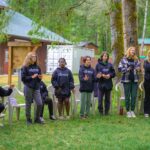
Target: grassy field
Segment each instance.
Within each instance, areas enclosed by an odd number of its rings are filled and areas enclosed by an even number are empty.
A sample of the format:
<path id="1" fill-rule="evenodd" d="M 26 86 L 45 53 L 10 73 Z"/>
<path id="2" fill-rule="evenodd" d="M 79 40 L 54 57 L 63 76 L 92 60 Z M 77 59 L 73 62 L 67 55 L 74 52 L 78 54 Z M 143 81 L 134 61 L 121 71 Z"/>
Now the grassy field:
<path id="1" fill-rule="evenodd" d="M 79 110 L 76 117 L 69 120 L 60 121 L 60 120 L 54 121 L 48 120 L 48 112 L 46 106 L 44 116 L 46 123 L 47 124 L 41 125 L 34 124 L 30 126 L 26 126 L 25 119 L 24 111 L 22 108 L 21 113 L 20 120 L 16 122 L 15 113 L 14 114 L 13 123 L 10 127 L 8 124 L 7 113 L 6 115 L 5 126 L 0 128 L 0 137 L 1 135 L 0 144 L 0 150 L 61 150 L 150 150 L 150 141 L 149 143 L 150 135 L 150 119 L 146 119 L 142 116 L 137 116 L 137 118 L 131 118 L 129 119 L 124 116 L 120 116 L 115 112 L 116 108 L 114 107 L 112 115 L 106 116 L 99 116 L 97 109 L 95 116 L 91 115 L 88 119 L 84 120 L 80 120 L 78 116 L 79 116 Z M 5 84 L 6 77 L 4 78 L 0 77 L 0 85 Z M 47 84 L 50 76 L 44 76 L 46 82 Z M 15 76 L 12 81 L 16 84 L 17 80 Z M 77 75 L 75 81 L 78 82 Z M 115 101 L 115 99 L 112 100 Z"/>

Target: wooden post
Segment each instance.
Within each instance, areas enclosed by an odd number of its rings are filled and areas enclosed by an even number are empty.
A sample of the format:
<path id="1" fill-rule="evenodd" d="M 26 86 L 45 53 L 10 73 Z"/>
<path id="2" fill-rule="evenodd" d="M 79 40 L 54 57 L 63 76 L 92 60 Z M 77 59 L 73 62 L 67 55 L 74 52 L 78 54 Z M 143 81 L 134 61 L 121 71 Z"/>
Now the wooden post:
<path id="1" fill-rule="evenodd" d="M 12 60 L 12 47 L 9 47 L 8 54 L 9 59 L 8 64 L 8 84 L 9 86 L 12 82 L 12 65 L 13 67 Z"/>

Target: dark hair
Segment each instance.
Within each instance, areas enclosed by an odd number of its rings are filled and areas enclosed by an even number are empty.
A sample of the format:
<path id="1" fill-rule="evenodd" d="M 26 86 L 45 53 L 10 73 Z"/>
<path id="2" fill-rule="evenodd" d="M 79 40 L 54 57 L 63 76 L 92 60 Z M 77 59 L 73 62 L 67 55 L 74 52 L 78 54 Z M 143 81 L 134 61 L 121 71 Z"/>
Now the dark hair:
<path id="1" fill-rule="evenodd" d="M 109 59 L 109 54 L 105 51 L 103 52 L 102 53 L 100 56 L 99 60 L 102 61 L 103 61 L 103 57 L 106 53 L 107 57 L 107 61 L 106 59 L 107 63 Z"/>
<path id="2" fill-rule="evenodd" d="M 91 61 L 91 57 L 89 56 L 85 56 L 83 59 L 83 63 L 85 63 L 88 57 Z"/>
<path id="3" fill-rule="evenodd" d="M 59 61 L 59 64 L 62 59 L 65 63 L 66 66 L 67 64 L 67 63 L 65 59 L 66 58 L 59 58 L 58 63 Z"/>

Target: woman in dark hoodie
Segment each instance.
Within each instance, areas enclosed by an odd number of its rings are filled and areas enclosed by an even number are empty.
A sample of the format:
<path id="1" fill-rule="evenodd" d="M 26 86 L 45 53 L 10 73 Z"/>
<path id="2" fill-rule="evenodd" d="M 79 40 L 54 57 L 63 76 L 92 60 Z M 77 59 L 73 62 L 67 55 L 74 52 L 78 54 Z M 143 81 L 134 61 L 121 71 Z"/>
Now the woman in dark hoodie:
<path id="1" fill-rule="evenodd" d="M 71 95 L 71 89 L 74 93 L 74 81 L 72 73 L 66 66 L 66 60 L 64 58 L 60 58 L 58 62 L 59 62 L 59 67 L 54 71 L 52 75 L 51 82 L 53 86 L 55 89 L 55 94 L 58 99 L 58 105 L 59 119 L 64 119 L 63 112 L 63 104 L 65 104 L 67 116 L 66 118 L 68 119 L 70 118 L 69 114 L 70 108 L 70 104 L 69 99 Z"/>
<path id="2" fill-rule="evenodd" d="M 144 62 L 144 88 L 145 92 L 144 105 L 144 115 L 147 119 L 149 117 L 150 113 L 150 90 L 149 92 L 150 88 L 150 49 L 147 54 L 147 58 Z"/>
<path id="3" fill-rule="evenodd" d="M 35 119 L 34 122 L 36 123 L 43 124 L 44 122 L 40 119 L 40 115 L 42 107 L 42 101 L 40 91 L 40 82 L 42 77 L 41 72 L 41 70 L 39 66 L 38 65 L 37 60 L 37 56 L 35 52 L 29 52 L 26 57 L 24 61 L 23 68 L 22 66 L 21 73 L 21 78 L 24 84 L 24 92 L 26 104 L 26 114 L 27 124 L 31 124 L 32 123 L 31 114 L 31 105 L 33 101 L 34 100 L 37 106 Z"/>
<path id="4" fill-rule="evenodd" d="M 91 66 L 91 57 L 89 56 L 87 56 L 83 59 L 84 65 L 81 65 L 80 68 L 79 73 L 80 89 L 79 89 L 81 93 L 81 102 L 80 115 L 81 119 L 87 118 L 89 116 L 91 101 L 91 96 L 94 89 L 95 73 L 94 69 Z"/>
<path id="5" fill-rule="evenodd" d="M 111 63 L 108 62 L 109 58 L 109 54 L 107 52 L 103 52 L 100 57 L 96 66 L 96 75 L 98 83 L 98 89 L 99 87 L 98 94 L 98 107 L 100 114 L 104 115 L 103 114 L 105 113 L 105 115 L 108 115 L 109 110 L 110 106 L 110 99 L 111 91 L 113 86 L 112 79 L 113 78 L 115 77 L 115 71 Z M 103 108 L 103 97 L 105 94 L 105 112 L 102 112 L 104 111 Z"/>

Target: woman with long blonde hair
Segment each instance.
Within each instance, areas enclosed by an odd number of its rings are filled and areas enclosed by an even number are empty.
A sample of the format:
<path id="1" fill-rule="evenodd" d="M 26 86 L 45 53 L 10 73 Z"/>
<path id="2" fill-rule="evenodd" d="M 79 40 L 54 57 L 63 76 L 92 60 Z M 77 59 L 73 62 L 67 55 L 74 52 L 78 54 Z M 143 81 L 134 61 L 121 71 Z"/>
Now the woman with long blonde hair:
<path id="1" fill-rule="evenodd" d="M 22 81 L 24 84 L 24 92 L 26 104 L 26 113 L 27 125 L 32 124 L 31 113 L 31 105 L 33 101 L 34 100 L 37 106 L 36 112 L 36 116 L 34 122 L 42 124 L 44 122 L 40 119 L 40 115 L 42 107 L 42 101 L 40 91 L 40 82 L 42 77 L 41 72 L 41 70 L 37 63 L 37 56 L 35 52 L 29 52 L 25 58 L 22 69 L 21 70 L 21 77 Z"/>
<path id="2" fill-rule="evenodd" d="M 150 90 L 149 92 L 150 86 L 150 49 L 147 53 L 147 58 L 144 62 L 144 88 L 145 92 L 144 105 L 144 115 L 146 118 L 149 117 L 150 113 Z"/>
<path id="3" fill-rule="evenodd" d="M 137 95 L 138 85 L 139 78 L 138 73 L 140 70 L 140 63 L 137 56 L 136 55 L 135 51 L 135 47 L 129 47 L 126 52 L 124 57 L 121 60 L 119 64 L 118 69 L 118 70 L 123 73 L 121 81 L 123 83 L 124 89 L 125 99 L 127 115 L 128 118 L 135 117 L 136 117 L 135 113 L 134 112 L 136 100 Z"/>

